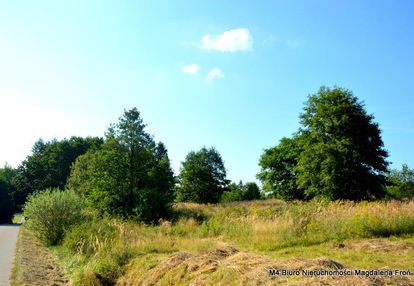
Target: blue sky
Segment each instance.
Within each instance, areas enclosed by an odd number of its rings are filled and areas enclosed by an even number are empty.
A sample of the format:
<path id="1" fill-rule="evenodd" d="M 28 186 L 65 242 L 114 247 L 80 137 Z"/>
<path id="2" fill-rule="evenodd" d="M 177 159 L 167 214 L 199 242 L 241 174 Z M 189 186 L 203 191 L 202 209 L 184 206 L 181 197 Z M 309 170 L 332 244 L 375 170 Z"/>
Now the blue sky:
<path id="1" fill-rule="evenodd" d="M 16 166 L 28 155 L 34 142 L 41 137 L 45 139 L 79 136 L 102 136 L 109 124 L 116 121 L 125 108 L 137 107 L 148 126 L 147 131 L 166 144 L 176 172 L 188 152 L 206 146 L 215 146 L 224 158 L 230 180 L 253 181 L 259 169 L 258 160 L 264 149 L 276 145 L 281 137 L 291 135 L 299 127 L 298 116 L 308 95 L 317 91 L 321 85 L 346 87 L 365 102 L 367 111 L 373 113 L 382 130 L 384 143 L 395 168 L 405 163 L 414 168 L 414 125 L 414 77 L 414 3 L 408 1 L 133 1 L 0 1 L 0 117 L 1 123 L 0 164 L 7 162 Z"/>

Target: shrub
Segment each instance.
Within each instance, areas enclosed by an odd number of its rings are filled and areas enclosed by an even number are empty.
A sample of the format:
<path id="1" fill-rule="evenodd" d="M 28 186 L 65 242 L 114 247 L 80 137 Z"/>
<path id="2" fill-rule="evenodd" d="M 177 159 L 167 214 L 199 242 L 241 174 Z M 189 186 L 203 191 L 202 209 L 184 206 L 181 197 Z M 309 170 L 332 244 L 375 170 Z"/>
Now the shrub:
<path id="1" fill-rule="evenodd" d="M 116 237 L 116 228 L 113 222 L 106 218 L 100 220 L 96 219 L 88 220 L 71 228 L 71 230 L 67 232 L 63 241 L 63 246 L 72 253 L 81 254 L 89 257 L 94 255 L 104 250 L 109 250 Z"/>
<path id="2" fill-rule="evenodd" d="M 48 189 L 42 192 L 30 195 L 24 207 L 24 211 L 23 215 L 27 218 L 27 228 L 33 232 L 38 238 L 48 245 L 55 245 L 61 242 L 65 232 L 73 225 L 82 221 L 84 205 L 82 198 L 71 190 L 62 191 L 57 189 Z"/>

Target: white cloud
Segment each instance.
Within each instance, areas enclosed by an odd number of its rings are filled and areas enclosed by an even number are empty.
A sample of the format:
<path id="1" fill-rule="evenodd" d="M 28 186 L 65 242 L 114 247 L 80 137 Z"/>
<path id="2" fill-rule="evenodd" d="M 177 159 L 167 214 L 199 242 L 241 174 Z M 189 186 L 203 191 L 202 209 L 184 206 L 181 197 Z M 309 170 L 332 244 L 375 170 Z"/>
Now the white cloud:
<path id="1" fill-rule="evenodd" d="M 199 66 L 196 64 L 192 64 L 182 67 L 182 71 L 185 73 L 192 74 L 194 75 L 198 73 L 199 69 Z"/>
<path id="2" fill-rule="evenodd" d="M 214 68 L 207 74 L 206 79 L 207 82 L 211 82 L 216 78 L 222 78 L 224 77 L 224 73 L 220 70 L 222 69 L 216 68 Z"/>
<path id="3" fill-rule="evenodd" d="M 252 49 L 253 43 L 253 39 L 251 35 L 249 30 L 245 28 L 239 28 L 226 31 L 221 34 L 216 36 L 208 34 L 203 37 L 199 46 L 201 49 L 211 51 L 230 52 L 243 51 L 247 51 Z"/>

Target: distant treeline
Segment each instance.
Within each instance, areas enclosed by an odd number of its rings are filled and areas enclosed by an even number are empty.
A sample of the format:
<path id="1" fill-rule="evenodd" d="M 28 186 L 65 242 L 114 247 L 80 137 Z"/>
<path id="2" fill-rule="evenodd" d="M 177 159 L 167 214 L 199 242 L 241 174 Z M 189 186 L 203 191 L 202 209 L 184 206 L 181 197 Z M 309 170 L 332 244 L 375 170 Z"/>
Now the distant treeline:
<path id="1" fill-rule="evenodd" d="M 133 218 L 148 223 L 156 223 L 161 218 L 169 217 L 172 204 L 177 201 L 188 201 L 200 203 L 212 203 L 259 199 L 269 197 L 274 197 L 287 200 L 321 198 L 331 200 L 345 199 L 354 200 L 373 200 L 387 198 L 403 199 L 414 196 L 414 171 L 405 165 L 399 170 L 389 170 L 387 159 L 388 154 L 383 145 L 379 125 L 373 121 L 375 117 L 367 113 L 362 103 L 347 89 L 321 87 L 317 93 L 309 97 L 300 116 L 301 127 L 292 137 L 281 139 L 277 146 L 265 150 L 259 161 L 261 169 L 257 176 L 263 184 L 263 191 L 253 182 L 230 182 L 226 177 L 226 168 L 219 152 L 213 147 L 188 152 L 177 177 L 172 171 L 166 146 L 161 142 L 155 142 L 152 136 L 145 131 L 145 125 L 137 109 L 126 110 L 117 123 L 110 125 L 104 138 L 92 137 L 74 137 L 46 142 L 41 139 L 34 144 L 31 154 L 15 169 L 7 165 L 0 169 L 0 221 L 9 221 L 13 214 L 22 210 L 28 196 L 48 189 L 71 190 L 85 201 L 87 205 L 100 213 L 118 217 Z"/>

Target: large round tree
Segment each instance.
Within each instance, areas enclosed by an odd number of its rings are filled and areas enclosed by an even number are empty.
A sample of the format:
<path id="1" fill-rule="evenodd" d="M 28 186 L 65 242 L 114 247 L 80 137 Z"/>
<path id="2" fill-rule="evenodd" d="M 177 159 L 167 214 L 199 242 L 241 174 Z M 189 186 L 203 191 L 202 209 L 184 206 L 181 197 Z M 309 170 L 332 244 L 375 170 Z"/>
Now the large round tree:
<path id="1" fill-rule="evenodd" d="M 189 152 L 185 160 L 182 164 L 181 171 L 179 177 L 178 195 L 177 199 L 180 201 L 190 201 L 200 203 L 217 203 L 219 200 L 221 195 L 227 186 L 229 182 L 226 178 L 226 172 L 222 158 L 215 148 L 203 148 L 197 152 L 193 151 Z"/>
<path id="2" fill-rule="evenodd" d="M 295 144 L 293 149 L 301 152 L 291 152 L 283 151 L 282 147 L 286 147 L 286 142 L 282 141 L 279 146 L 265 151 L 261 159 L 262 170 L 259 176 L 267 186 L 273 186 L 273 190 L 280 193 L 303 193 L 304 198 L 322 197 L 330 199 L 347 199 L 356 200 L 381 198 L 385 193 L 385 176 L 388 164 L 386 158 L 388 154 L 384 148 L 380 130 L 378 124 L 373 121 L 374 117 L 366 112 L 363 104 L 349 90 L 337 87 L 331 88 L 321 87 L 316 94 L 310 95 L 300 116 L 301 127 L 293 140 Z M 280 188 L 288 185 L 290 189 Z M 269 177 L 277 180 L 270 181 Z"/>

